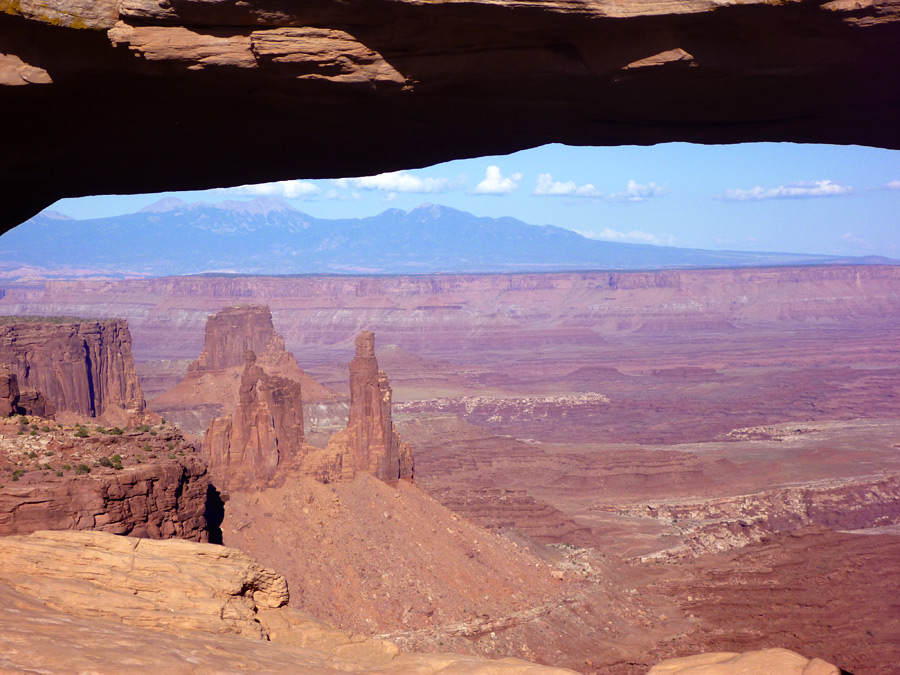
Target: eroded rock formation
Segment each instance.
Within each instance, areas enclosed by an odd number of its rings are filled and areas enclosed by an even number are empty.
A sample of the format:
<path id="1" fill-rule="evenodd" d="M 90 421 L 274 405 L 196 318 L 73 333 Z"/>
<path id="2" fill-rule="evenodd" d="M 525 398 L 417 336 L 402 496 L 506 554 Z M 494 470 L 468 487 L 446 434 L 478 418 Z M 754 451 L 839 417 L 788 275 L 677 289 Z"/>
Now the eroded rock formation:
<path id="1" fill-rule="evenodd" d="M 357 472 L 369 473 L 385 481 L 391 482 L 402 478 L 409 479 L 413 478 L 413 460 L 411 447 L 403 442 L 394 428 L 391 416 L 391 403 L 392 393 L 386 373 L 379 371 L 374 348 L 374 333 L 364 330 L 356 337 L 356 354 L 350 365 L 350 413 L 347 428 L 332 437 L 328 445 L 329 450 L 339 450 L 344 457 L 343 464 L 344 478 L 352 477 Z"/>
<path id="2" fill-rule="evenodd" d="M 226 3 L 203 0 L 47 1 L 0 2 L 0 104 L 13 116 L 0 171 L 6 225 L 16 224 L 61 196 L 211 187 L 288 178 L 363 175 L 461 157 L 502 153 L 550 142 L 590 145 L 647 144 L 674 141 L 715 143 L 765 141 L 852 143 L 900 148 L 892 83 L 900 63 L 898 0 L 771 3 L 766 0 L 743 2 L 612 0 L 486 0 L 390 1 L 293 3 L 276 0 Z M 315 134 L 278 133 L 278 129 L 316 129 Z M 71 171 L 71 157 L 79 157 L 78 171 Z M 128 152 L 122 152 L 121 138 L 129 138 Z"/>
<path id="3" fill-rule="evenodd" d="M 41 399 L 38 392 L 51 402 L 58 416 L 70 416 L 100 418 L 112 424 L 124 424 L 137 420 L 144 411 L 144 400 L 135 371 L 131 350 L 131 338 L 126 320 L 106 320 L 104 321 L 56 324 L 39 322 L 13 324 L 0 326 L 0 359 L 16 376 L 20 394 L 20 403 L 26 403 L 33 413 L 42 415 L 52 412 Z"/>
<path id="4" fill-rule="evenodd" d="M 231 488 L 239 486 L 265 485 L 281 469 L 295 465 L 303 450 L 305 444 L 301 387 L 297 381 L 270 375 L 257 365 L 254 351 L 247 351 L 245 364 L 239 386 L 237 406 L 233 414 L 218 418 L 212 421 L 206 433 L 204 446 L 211 472 L 219 478 L 221 485 Z"/>
<path id="5" fill-rule="evenodd" d="M 284 339 L 275 331 L 269 307 L 261 305 L 244 305 L 225 308 L 207 319 L 203 349 L 199 357 L 190 364 L 183 380 L 174 387 L 150 402 L 152 409 L 175 421 L 188 432 L 202 435 L 213 419 L 233 413 L 238 406 L 247 351 L 253 351 L 256 365 L 269 375 L 294 381 L 303 391 L 303 399 L 306 403 L 344 409 L 345 403 L 342 398 L 311 378 L 302 370 L 293 354 L 285 350 Z"/>
<path id="6" fill-rule="evenodd" d="M 303 418 L 303 397 L 299 383 L 292 379 L 271 375 L 258 365 L 254 352 L 247 350 L 234 413 L 214 419 L 207 430 L 203 448 L 218 484 L 230 489 L 260 487 L 283 480 L 288 470 L 324 482 L 352 479 L 357 473 L 368 473 L 388 482 L 413 478 L 413 461 L 411 447 L 402 441 L 394 429 L 391 417 L 391 391 L 386 374 L 379 370 L 374 353 L 374 334 L 366 330 L 356 338 L 356 355 L 350 366 L 350 415 L 346 428 L 332 436 L 324 450 L 305 443 Z"/>

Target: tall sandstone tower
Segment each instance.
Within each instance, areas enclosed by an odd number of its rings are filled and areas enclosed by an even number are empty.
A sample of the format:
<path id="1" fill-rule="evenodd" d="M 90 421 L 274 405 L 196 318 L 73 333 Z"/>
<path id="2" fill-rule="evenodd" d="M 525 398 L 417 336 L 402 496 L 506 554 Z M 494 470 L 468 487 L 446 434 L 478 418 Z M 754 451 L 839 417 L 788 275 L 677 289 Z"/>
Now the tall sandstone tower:
<path id="1" fill-rule="evenodd" d="M 408 444 L 402 442 L 393 425 L 391 413 L 392 391 L 385 371 L 379 371 L 374 349 L 374 332 L 364 330 L 356 337 L 356 354 L 350 365 L 350 381 L 351 399 L 349 420 L 347 430 L 350 435 L 357 470 L 373 474 L 382 480 L 391 481 L 401 478 L 413 478 L 412 454 Z"/>

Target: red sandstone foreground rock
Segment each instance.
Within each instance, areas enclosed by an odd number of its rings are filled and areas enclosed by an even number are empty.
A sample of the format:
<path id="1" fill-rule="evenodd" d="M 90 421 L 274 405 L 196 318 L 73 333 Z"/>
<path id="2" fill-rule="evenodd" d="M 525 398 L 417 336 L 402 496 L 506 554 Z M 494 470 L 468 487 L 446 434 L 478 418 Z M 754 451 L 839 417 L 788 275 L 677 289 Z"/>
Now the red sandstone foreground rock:
<path id="1" fill-rule="evenodd" d="M 740 654 L 724 652 L 703 654 L 668 660 L 651 668 L 647 675 L 841 675 L 838 668 L 819 659 L 807 659 L 794 652 L 783 649 L 769 649 Z"/>
<path id="2" fill-rule="evenodd" d="M 134 367 L 131 350 L 131 337 L 125 320 L 107 320 L 96 322 L 65 323 L 61 324 L 38 322 L 0 325 L 0 363 L 6 364 L 16 376 L 20 393 L 31 390 L 30 398 L 37 402 L 41 395 L 51 401 L 59 419 L 99 418 L 109 423 L 122 425 L 139 420 L 144 410 L 144 400 Z M 38 414 L 51 412 L 46 409 L 39 411 L 32 405 L 33 411 Z"/>
<path id="3" fill-rule="evenodd" d="M 12 671 L 123 673 L 269 672 L 320 675 L 379 673 L 386 675 L 418 675 L 428 673 L 483 675 L 564 675 L 571 672 L 511 659 L 496 661 L 454 654 L 403 654 L 390 642 L 363 638 L 334 628 L 310 615 L 284 606 L 290 597 L 284 577 L 269 570 L 235 549 L 182 541 L 154 542 L 100 533 L 38 532 L 26 537 L 0 537 L 0 599 L 7 611 L 0 612 L 0 669 Z"/>
<path id="4" fill-rule="evenodd" d="M 29 417 L 25 425 L 21 418 L 0 422 L 0 535 L 25 534 L 39 530 L 93 530 L 155 539 L 172 538 L 207 541 L 212 527 L 216 539 L 218 522 L 206 466 L 196 449 L 175 430 L 163 428 L 112 435 L 98 429 L 63 427 L 44 419 Z"/>
<path id="5" fill-rule="evenodd" d="M 344 478 L 351 478 L 357 472 L 369 473 L 384 481 L 413 478 L 413 458 L 410 446 L 403 442 L 394 428 L 391 415 L 392 392 L 386 374 L 379 370 L 374 348 L 374 333 L 364 330 L 356 337 L 356 354 L 350 365 L 350 413 L 347 428 L 332 437 L 328 445 L 328 451 L 341 453 L 351 459 L 344 462 Z"/>
<path id="6" fill-rule="evenodd" d="M 215 187 L 281 179 L 371 175 L 381 171 L 427 165 L 454 158 L 499 154 L 552 142 L 580 145 L 652 144 L 670 141 L 717 143 L 784 141 L 899 146 L 893 83 L 900 63 L 897 0 L 774 3 L 764 0 L 742 2 L 614 0 L 414 0 L 296 3 L 277 0 L 241 2 L 130 0 L 25 0 L 0 3 L 0 105 L 11 119 L 0 170 L 6 225 L 16 224 L 62 196 Z M 315 134 L 272 133 L 295 128 L 316 129 Z M 79 157 L 78 171 L 71 171 L 71 157 Z"/>

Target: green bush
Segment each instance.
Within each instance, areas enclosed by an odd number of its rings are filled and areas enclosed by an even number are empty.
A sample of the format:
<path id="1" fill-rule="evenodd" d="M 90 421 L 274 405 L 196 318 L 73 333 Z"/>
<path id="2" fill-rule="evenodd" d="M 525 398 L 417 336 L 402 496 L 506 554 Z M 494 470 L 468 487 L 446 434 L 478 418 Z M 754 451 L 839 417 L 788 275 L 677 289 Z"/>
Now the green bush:
<path id="1" fill-rule="evenodd" d="M 76 467 L 75 471 L 77 475 L 82 475 L 91 473 L 91 468 L 86 464 L 80 464 Z"/>
<path id="2" fill-rule="evenodd" d="M 63 475 L 63 471 L 59 470 L 56 471 L 56 476 L 58 477 L 62 477 Z"/>
<path id="3" fill-rule="evenodd" d="M 68 471 L 72 469 L 72 466 L 69 464 L 64 464 L 63 463 L 62 468 L 64 471 Z"/>
<path id="4" fill-rule="evenodd" d="M 74 435 L 79 438 L 85 438 L 89 436 L 89 433 L 87 429 L 83 427 L 79 427 L 76 431 Z"/>
<path id="5" fill-rule="evenodd" d="M 45 432 L 49 432 L 51 430 L 49 426 L 45 426 L 41 428 L 41 431 L 47 433 Z"/>
<path id="6" fill-rule="evenodd" d="M 136 430 L 142 432 L 146 432 L 150 430 L 150 426 L 146 424 L 143 424 L 136 427 Z"/>
<path id="7" fill-rule="evenodd" d="M 121 428 L 117 427 L 115 427 L 106 432 L 110 435 L 122 435 L 124 432 Z"/>
<path id="8" fill-rule="evenodd" d="M 31 459 L 35 459 L 38 456 L 36 451 L 31 451 L 27 453 L 27 457 Z"/>

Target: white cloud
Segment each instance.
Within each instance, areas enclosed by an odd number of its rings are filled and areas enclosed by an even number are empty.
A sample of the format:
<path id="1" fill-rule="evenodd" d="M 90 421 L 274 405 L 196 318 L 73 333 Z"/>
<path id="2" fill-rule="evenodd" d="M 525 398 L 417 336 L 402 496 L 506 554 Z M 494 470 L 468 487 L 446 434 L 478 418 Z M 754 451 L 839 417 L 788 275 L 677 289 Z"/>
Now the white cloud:
<path id="1" fill-rule="evenodd" d="M 316 196 L 321 193 L 321 189 L 312 183 L 298 180 L 287 180 L 253 185 L 244 185 L 231 188 L 223 188 L 219 190 L 232 195 L 270 196 L 291 199 L 305 198 Z"/>
<path id="2" fill-rule="evenodd" d="M 485 178 L 475 187 L 474 194 L 490 194 L 494 195 L 507 194 L 513 192 L 519 187 L 518 183 L 523 177 L 521 173 L 514 173 L 507 177 L 502 176 L 499 166 L 487 166 Z"/>
<path id="3" fill-rule="evenodd" d="M 379 174 L 374 176 L 337 179 L 331 182 L 342 188 L 351 188 L 365 190 L 379 190 L 396 193 L 430 193 L 443 192 L 454 188 L 461 184 L 461 179 L 420 177 L 403 171 L 396 171 Z"/>
<path id="4" fill-rule="evenodd" d="M 587 238 L 608 241 L 661 245 L 673 245 L 676 239 L 671 235 L 658 236 L 651 233 L 634 230 L 627 232 L 618 231 L 607 227 L 599 233 L 583 232 L 578 232 Z"/>
<path id="5" fill-rule="evenodd" d="M 646 184 L 640 184 L 633 180 L 629 180 L 624 191 L 610 194 L 605 197 L 610 201 L 629 202 L 642 202 L 654 197 L 662 196 L 668 194 L 670 190 L 665 186 L 660 186 L 653 182 Z"/>
<path id="6" fill-rule="evenodd" d="M 885 184 L 882 188 L 889 190 L 900 190 L 900 180 L 892 180 Z"/>
<path id="7" fill-rule="evenodd" d="M 757 201 L 771 199 L 787 199 L 810 198 L 838 196 L 852 193 L 854 188 L 828 180 L 810 182 L 802 181 L 790 183 L 774 188 L 765 188 L 758 186 L 748 190 L 740 189 L 729 189 L 719 198 L 728 201 Z"/>
<path id="8" fill-rule="evenodd" d="M 857 236 L 851 232 L 847 232 L 840 237 L 843 241 L 856 246 L 860 246 L 866 248 L 872 248 L 871 244 L 866 240 Z"/>
<path id="9" fill-rule="evenodd" d="M 537 184 L 534 191 L 534 195 L 553 196 L 599 197 L 600 194 L 592 184 L 587 184 L 579 187 L 574 181 L 562 182 L 553 181 L 551 174 L 547 173 L 538 175 Z"/>

